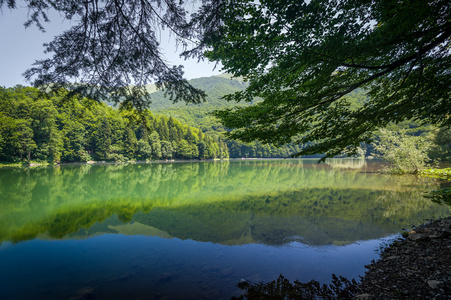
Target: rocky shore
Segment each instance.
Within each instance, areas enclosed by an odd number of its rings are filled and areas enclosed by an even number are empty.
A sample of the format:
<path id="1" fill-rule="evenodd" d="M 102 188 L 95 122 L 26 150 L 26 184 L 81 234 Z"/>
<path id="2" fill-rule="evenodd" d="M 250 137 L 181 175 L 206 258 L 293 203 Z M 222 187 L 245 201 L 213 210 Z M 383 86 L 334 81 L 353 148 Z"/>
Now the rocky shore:
<path id="1" fill-rule="evenodd" d="M 362 279 L 358 287 L 357 299 L 451 299 L 451 217 L 441 220 L 435 221 L 429 224 L 414 228 L 411 232 L 406 232 L 400 240 L 396 241 L 382 251 L 380 259 L 367 266 L 368 270 Z"/>

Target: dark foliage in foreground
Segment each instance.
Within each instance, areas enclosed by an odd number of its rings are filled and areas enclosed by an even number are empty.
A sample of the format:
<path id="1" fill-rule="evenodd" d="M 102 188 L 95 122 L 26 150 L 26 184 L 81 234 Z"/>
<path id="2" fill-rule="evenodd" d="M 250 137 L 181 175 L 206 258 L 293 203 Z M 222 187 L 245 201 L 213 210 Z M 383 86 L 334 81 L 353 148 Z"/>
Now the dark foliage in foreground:
<path id="1" fill-rule="evenodd" d="M 297 280 L 292 283 L 287 279 L 281 275 L 276 280 L 266 283 L 262 282 L 258 283 L 254 283 L 249 281 L 243 281 L 238 284 L 238 287 L 246 291 L 245 294 L 238 298 L 234 297 L 233 299 L 301 299 L 354 299 L 355 295 L 358 291 L 357 286 L 357 282 L 353 279 L 351 281 L 341 276 L 338 277 L 334 274 L 332 274 L 332 283 L 321 285 L 318 281 L 312 280 L 306 283 L 303 283 Z"/>
<path id="2" fill-rule="evenodd" d="M 451 64 L 450 46 L 451 40 L 451 6 L 448 0 L 333 0 L 291 1 L 249 0 L 148 1 L 126 0 L 76 1 L 24 0 L 25 5 L 30 11 L 26 26 L 34 24 L 43 31 L 49 10 L 54 10 L 74 25 L 45 46 L 51 58 L 38 61 L 23 75 L 39 88 L 65 88 L 71 91 L 68 96 L 78 93 L 96 100 L 106 100 L 121 104 L 122 108 L 142 110 L 150 105 L 151 95 L 144 85 L 154 82 L 157 88 L 163 89 L 173 102 L 200 103 L 206 99 L 206 93 L 190 84 L 183 76 L 183 66 L 172 66 L 163 58 L 157 34 L 166 29 L 171 32 L 184 57 L 207 58 L 222 64 L 222 70 L 250 81 L 246 89 L 224 96 L 228 100 L 253 102 L 256 97 L 263 100 L 255 105 L 215 111 L 215 115 L 229 131 L 227 136 L 246 142 L 258 141 L 278 145 L 293 143 L 305 145 L 295 156 L 325 153 L 327 157 L 345 154 L 356 154 L 362 142 L 369 143 L 376 129 L 410 120 L 443 128 L 451 127 L 451 108 L 449 83 Z M 368 92 L 369 101 L 357 109 L 344 97 L 360 88 Z M 0 7 L 16 8 L 16 0 L 0 0 Z M 195 9 L 191 2 L 196 2 L 200 5 Z"/>
<path id="3" fill-rule="evenodd" d="M 343 153 L 355 153 L 361 142 L 369 142 L 375 129 L 410 119 L 447 128 L 451 125 L 449 80 L 451 65 L 450 45 L 451 41 L 451 2 L 444 0 L 399 1 L 389 0 L 369 1 L 365 0 L 265 1 L 237 0 L 220 0 L 211 2 L 210 15 L 220 15 L 214 26 L 206 28 L 203 37 L 210 50 L 205 55 L 212 60 L 220 61 L 227 72 L 250 79 L 245 91 L 232 94 L 225 97 L 228 101 L 252 101 L 256 96 L 264 100 L 256 105 L 217 111 L 216 115 L 227 128 L 234 129 L 228 135 L 246 142 L 256 140 L 278 144 L 283 144 L 294 141 L 309 145 L 297 155 L 324 153 L 330 158 Z M 344 96 L 359 88 L 368 91 L 369 101 L 359 108 L 354 110 Z M 206 18 L 199 18 L 201 24 Z"/>
<path id="4" fill-rule="evenodd" d="M 173 66 L 167 62 L 160 48 L 159 32 L 166 30 L 172 33 L 173 38 L 180 47 L 185 48 L 190 42 L 191 33 L 187 28 L 186 18 L 187 14 L 183 1 L 170 0 L 160 1 L 113 0 L 99 1 L 74 1 L 27 0 L 23 3 L 13 0 L 0 0 L 0 9 L 4 4 L 11 9 L 24 4 L 29 9 L 28 19 L 25 23 L 26 27 L 34 25 L 44 32 L 45 23 L 49 22 L 49 12 L 56 11 L 63 18 L 70 21 L 73 26 L 53 39 L 50 43 L 44 44 L 46 53 L 52 54 L 51 58 L 36 61 L 32 67 L 24 73 L 25 78 L 33 82 L 34 87 L 65 88 L 73 91 L 68 95 L 80 94 L 96 100 L 105 100 L 121 103 L 122 107 L 133 107 L 142 111 L 150 102 L 150 95 L 144 86 L 149 83 L 155 83 L 157 87 L 164 90 L 173 102 L 181 100 L 192 103 L 198 103 L 205 99 L 205 93 L 189 84 L 183 76 L 183 66 Z"/>

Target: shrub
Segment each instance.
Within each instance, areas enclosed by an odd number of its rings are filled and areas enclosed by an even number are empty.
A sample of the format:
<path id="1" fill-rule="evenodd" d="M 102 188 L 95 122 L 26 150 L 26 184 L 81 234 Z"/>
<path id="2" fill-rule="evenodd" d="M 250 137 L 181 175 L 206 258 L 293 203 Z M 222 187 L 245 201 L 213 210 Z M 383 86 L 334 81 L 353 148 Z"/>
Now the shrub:
<path id="1" fill-rule="evenodd" d="M 391 131 L 382 128 L 379 132 L 379 141 L 372 144 L 377 152 L 374 155 L 382 158 L 390 164 L 388 168 L 389 172 L 397 174 L 413 173 L 417 173 L 422 169 L 426 167 L 430 159 L 427 153 L 432 146 L 432 142 L 429 137 L 421 136 L 412 136 L 406 134 L 405 130 Z"/>

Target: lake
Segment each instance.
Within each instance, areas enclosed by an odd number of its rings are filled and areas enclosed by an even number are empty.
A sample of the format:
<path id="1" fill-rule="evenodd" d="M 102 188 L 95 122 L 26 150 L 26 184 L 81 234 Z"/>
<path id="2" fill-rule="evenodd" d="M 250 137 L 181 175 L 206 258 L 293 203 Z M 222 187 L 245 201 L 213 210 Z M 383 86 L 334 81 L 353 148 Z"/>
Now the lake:
<path id="1" fill-rule="evenodd" d="M 450 183 L 433 179 L 422 179 L 411 176 L 393 176 L 379 174 L 380 162 L 346 159 L 328 160 L 326 164 L 317 164 L 315 160 L 253 160 L 107 165 L 69 165 L 53 167 L 19 168 L 0 168 L 0 299 L 229 299 L 244 293 L 236 285 L 242 280 L 257 282 L 274 280 L 281 274 L 290 280 L 330 282 L 333 274 L 357 279 L 366 272 L 364 266 L 377 258 L 380 247 L 398 236 L 403 229 L 430 219 L 449 216 L 451 207 L 437 204 L 423 196 L 425 192 L 435 190 Z"/>

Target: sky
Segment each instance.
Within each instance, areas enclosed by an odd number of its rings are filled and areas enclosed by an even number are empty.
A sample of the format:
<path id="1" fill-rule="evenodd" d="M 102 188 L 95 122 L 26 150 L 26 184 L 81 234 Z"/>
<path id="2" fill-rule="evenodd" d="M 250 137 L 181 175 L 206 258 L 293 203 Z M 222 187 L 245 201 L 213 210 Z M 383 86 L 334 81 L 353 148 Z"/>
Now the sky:
<path id="1" fill-rule="evenodd" d="M 25 85 L 30 85 L 30 83 L 25 81 L 22 75 L 36 60 L 50 57 L 43 53 L 44 50 L 43 43 L 52 41 L 54 36 L 60 34 L 72 24 L 67 20 L 62 20 L 57 13 L 50 16 L 51 22 L 44 25 L 46 32 L 44 33 L 39 30 L 33 25 L 25 29 L 23 24 L 27 19 L 28 9 L 19 4 L 17 9 L 11 10 L 4 5 L 0 11 L 0 86 L 5 87 L 12 87 L 18 84 Z M 185 78 L 190 79 L 220 74 L 220 67 L 214 70 L 214 63 L 202 62 L 198 63 L 196 59 L 187 61 L 179 57 L 174 46 L 168 42 L 170 38 L 162 35 L 161 45 L 164 45 L 164 56 L 166 60 L 175 65 L 184 64 Z"/>

